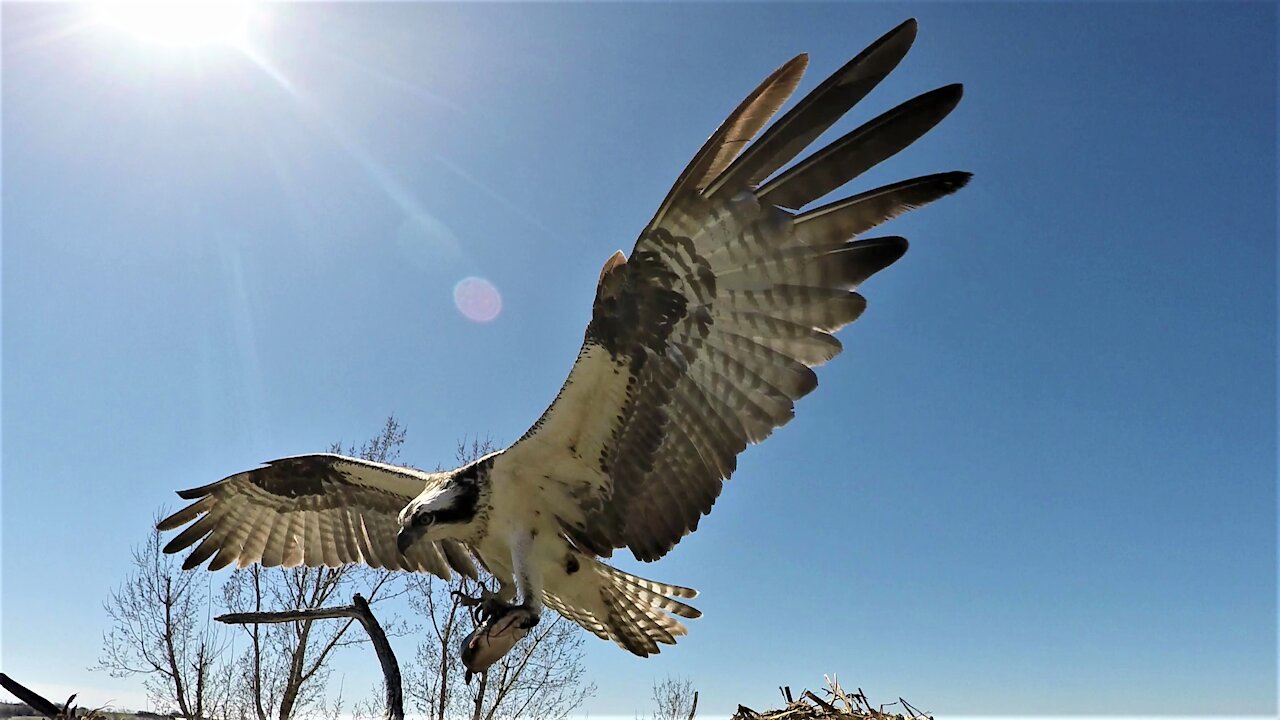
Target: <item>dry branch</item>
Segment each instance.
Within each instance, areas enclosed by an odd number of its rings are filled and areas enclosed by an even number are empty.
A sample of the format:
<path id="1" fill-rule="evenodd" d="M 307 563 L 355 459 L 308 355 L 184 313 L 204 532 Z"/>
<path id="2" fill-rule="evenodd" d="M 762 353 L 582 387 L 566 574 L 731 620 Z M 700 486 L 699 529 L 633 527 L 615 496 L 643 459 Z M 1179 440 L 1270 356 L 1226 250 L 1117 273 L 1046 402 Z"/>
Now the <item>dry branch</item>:
<path id="1" fill-rule="evenodd" d="M 224 614 L 214 618 L 219 622 L 233 624 L 275 623 L 322 619 L 353 618 L 359 620 L 369 636 L 381 665 L 385 680 L 386 698 L 386 720 L 403 720 L 404 716 L 401 672 L 395 655 L 390 646 L 384 631 L 373 614 L 366 599 L 357 592 L 353 597 L 353 605 L 327 608 L 316 608 L 275 612 L 248 612 Z"/>
<path id="2" fill-rule="evenodd" d="M 65 705 L 61 708 L 42 696 L 19 683 L 3 673 L 0 673 L 0 686 L 29 706 L 36 712 L 50 719 L 55 720 L 72 716 L 70 705 L 76 695 L 71 696 Z"/>
<path id="3" fill-rule="evenodd" d="M 792 701 L 790 687 L 780 687 L 784 700 L 788 701 L 784 708 L 761 713 L 741 705 L 730 720 L 932 720 L 931 716 L 920 711 L 899 698 L 898 702 L 904 709 L 906 713 L 885 713 L 883 704 L 879 709 L 873 708 L 860 688 L 856 693 L 846 693 L 834 677 L 827 677 L 825 693 L 830 697 L 826 700 L 810 690 L 803 691 L 797 700 Z"/>

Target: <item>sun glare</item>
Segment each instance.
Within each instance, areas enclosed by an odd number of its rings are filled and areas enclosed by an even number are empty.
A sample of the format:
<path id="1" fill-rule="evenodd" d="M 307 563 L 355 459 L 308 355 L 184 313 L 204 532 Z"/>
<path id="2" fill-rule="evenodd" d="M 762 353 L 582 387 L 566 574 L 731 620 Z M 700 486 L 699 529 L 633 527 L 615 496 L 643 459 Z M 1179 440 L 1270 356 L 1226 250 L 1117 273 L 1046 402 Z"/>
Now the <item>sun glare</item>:
<path id="1" fill-rule="evenodd" d="M 138 3 L 96 2 L 92 6 L 93 17 L 101 25 L 127 32 L 142 40 L 168 47 L 193 48 L 213 45 L 244 46 L 253 16 L 253 3 L 228 0 L 221 2 L 188 2 L 171 0 L 170 2 Z"/>

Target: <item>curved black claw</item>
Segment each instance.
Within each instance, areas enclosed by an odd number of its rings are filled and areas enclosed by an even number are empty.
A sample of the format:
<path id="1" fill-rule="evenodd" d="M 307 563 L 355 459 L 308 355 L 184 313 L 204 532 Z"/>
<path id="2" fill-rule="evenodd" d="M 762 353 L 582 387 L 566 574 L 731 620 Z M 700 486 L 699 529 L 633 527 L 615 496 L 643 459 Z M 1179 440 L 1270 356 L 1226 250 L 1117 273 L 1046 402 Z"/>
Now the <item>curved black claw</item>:
<path id="1" fill-rule="evenodd" d="M 479 596 L 470 596 L 458 590 L 452 590 L 451 595 L 457 598 L 460 605 L 470 608 L 475 622 L 479 625 L 504 615 L 518 606 L 500 600 L 497 594 L 484 589 Z"/>
<path id="2" fill-rule="evenodd" d="M 455 589 L 451 590 L 450 595 L 458 599 L 460 604 L 467 607 L 472 607 L 479 604 L 482 600 L 482 597 L 471 596 L 464 593 L 460 590 Z"/>

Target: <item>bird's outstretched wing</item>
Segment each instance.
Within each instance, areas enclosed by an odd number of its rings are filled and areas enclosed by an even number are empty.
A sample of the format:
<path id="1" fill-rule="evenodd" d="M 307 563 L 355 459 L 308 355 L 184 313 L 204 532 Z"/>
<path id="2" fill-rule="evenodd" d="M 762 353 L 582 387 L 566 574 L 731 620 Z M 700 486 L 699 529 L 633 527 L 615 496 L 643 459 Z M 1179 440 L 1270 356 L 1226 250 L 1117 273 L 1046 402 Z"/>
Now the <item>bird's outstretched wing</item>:
<path id="1" fill-rule="evenodd" d="M 397 516 L 403 507 L 441 476 L 412 469 L 330 454 L 315 454 L 272 460 L 260 468 L 242 472 L 205 486 L 178 492 L 180 497 L 194 502 L 157 523 L 161 532 L 188 526 L 165 545 L 164 552 L 175 553 L 198 543 L 182 564 L 186 570 L 209 560 L 210 571 L 235 563 L 240 568 L 259 561 L 265 567 L 302 565 L 338 567 L 353 562 L 380 568 L 429 572 L 447 580 L 451 577 L 450 568 L 476 578 L 476 569 L 467 550 L 453 542 L 416 544 L 403 556 L 396 548 Z"/>
<path id="2" fill-rule="evenodd" d="M 626 546 L 642 561 L 662 557 L 710 511 L 740 452 L 793 418 L 794 401 L 816 388 L 815 368 L 842 350 L 833 332 L 858 318 L 866 303 L 855 287 L 903 255 L 908 243 L 901 237 L 853 238 L 891 218 L 958 190 L 970 174 L 953 172 L 924 176 L 870 190 L 807 211 L 796 212 L 911 144 L 945 117 L 962 97 L 960 85 L 949 85 L 924 94 L 878 116 L 782 172 L 778 173 L 896 67 L 914 40 L 917 24 L 910 20 L 876 41 L 795 105 L 739 156 L 738 151 L 768 120 L 795 87 L 807 60 L 802 55 L 783 65 L 736 109 L 692 159 L 627 257 L 615 254 L 602 273 L 583 347 L 561 393 L 532 428 L 497 460 L 564 493 L 564 531 L 578 545 L 604 556 Z"/>

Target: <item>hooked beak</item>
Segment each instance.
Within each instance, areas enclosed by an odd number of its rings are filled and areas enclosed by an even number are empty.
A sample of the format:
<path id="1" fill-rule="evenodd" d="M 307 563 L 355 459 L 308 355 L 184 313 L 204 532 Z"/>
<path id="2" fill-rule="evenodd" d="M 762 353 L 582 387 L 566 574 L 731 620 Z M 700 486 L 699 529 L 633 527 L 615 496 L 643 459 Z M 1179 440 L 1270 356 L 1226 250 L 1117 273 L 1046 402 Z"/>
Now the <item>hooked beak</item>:
<path id="1" fill-rule="evenodd" d="M 412 525 L 402 526 L 397 535 L 396 542 L 399 553 L 403 556 L 408 549 L 420 538 L 425 529 Z"/>

